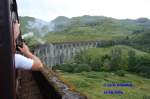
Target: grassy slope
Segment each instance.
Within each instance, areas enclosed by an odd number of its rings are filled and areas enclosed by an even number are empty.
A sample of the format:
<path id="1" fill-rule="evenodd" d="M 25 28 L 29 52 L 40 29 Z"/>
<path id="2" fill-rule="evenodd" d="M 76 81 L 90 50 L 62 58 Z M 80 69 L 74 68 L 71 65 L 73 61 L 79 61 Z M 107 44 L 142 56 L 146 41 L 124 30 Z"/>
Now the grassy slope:
<path id="1" fill-rule="evenodd" d="M 136 33 L 130 36 L 130 40 L 132 40 L 130 41 L 135 40 L 139 42 L 131 45 L 133 46 L 134 46 L 134 47 L 145 51 L 150 52 L 150 38 L 149 40 L 150 36 L 150 29 L 146 29 L 138 33 Z"/>
<path id="2" fill-rule="evenodd" d="M 127 73 L 124 78 L 116 75 L 116 74 L 105 72 L 84 72 L 80 73 L 61 73 L 62 77 L 67 80 L 74 85 L 75 85 L 78 91 L 82 92 L 90 98 L 88 99 L 143 99 L 144 96 L 148 96 L 150 91 L 150 79 L 147 79 L 133 74 Z M 149 54 L 135 49 L 131 47 L 127 46 L 120 45 L 116 45 L 116 46 L 101 48 L 93 48 L 89 49 L 84 53 L 93 58 L 99 56 L 107 54 L 109 54 L 113 48 L 121 48 L 122 50 L 123 55 L 122 55 L 125 60 L 127 56 L 129 50 L 131 50 L 135 51 L 137 56 L 149 55 Z M 109 87 L 104 87 L 103 84 L 118 83 L 128 83 L 131 82 L 136 87 Z M 110 95 L 112 94 L 106 94 L 102 93 L 106 90 L 121 90 L 125 93 L 121 95 L 116 94 Z"/>
<path id="3" fill-rule="evenodd" d="M 86 23 L 86 21 L 83 21 L 82 23 L 82 17 L 78 17 L 80 18 L 77 18 L 68 26 L 66 28 L 59 31 L 55 31 L 50 33 L 45 36 L 45 38 L 47 41 L 48 42 L 54 42 L 71 41 L 75 41 L 92 40 L 108 40 L 121 39 L 125 38 L 129 35 L 134 31 L 141 28 L 139 25 L 135 24 L 132 23 L 132 24 L 125 21 L 122 21 L 109 18 L 105 18 L 100 20 L 94 21 L 93 24 Z M 94 24 L 96 25 L 93 25 Z"/>
<path id="4" fill-rule="evenodd" d="M 101 34 L 93 34 L 95 35 L 91 34 L 86 35 L 74 34 L 62 34 L 64 35 L 60 34 L 52 34 L 44 38 L 47 42 L 66 42 L 70 41 L 68 42 L 73 41 L 86 41 L 101 40 L 113 40 L 125 38 L 125 35 L 115 35 Z"/>
<path id="5" fill-rule="evenodd" d="M 150 79 L 145 79 L 147 78 L 140 77 L 136 75 L 128 73 L 125 77 L 121 77 L 116 75 L 112 73 L 102 72 L 83 72 L 81 73 L 73 73 L 75 74 L 69 73 L 61 73 L 61 74 L 63 78 L 68 80 L 68 81 L 76 86 L 77 90 L 81 92 L 89 97 L 89 99 L 143 99 L 144 96 L 149 96 L 150 88 Z M 117 84 L 126 83 L 131 83 L 135 86 L 133 87 L 105 87 L 104 84 L 110 84 L 113 83 Z M 124 94 L 104 94 L 105 89 L 106 90 L 120 90 L 124 92 Z"/>
<path id="6" fill-rule="evenodd" d="M 129 46 L 123 45 L 116 45 L 114 46 L 107 47 L 97 48 L 92 48 L 87 50 L 86 53 L 88 53 L 92 55 L 99 55 L 97 54 L 102 55 L 100 54 L 104 55 L 105 54 L 109 54 L 110 53 L 112 49 L 116 48 L 120 48 L 122 50 L 122 54 L 125 55 L 129 54 L 128 53 L 128 51 L 133 50 L 131 51 L 135 51 L 137 55 L 144 55 L 148 54 L 148 53 L 135 49 Z"/>
<path id="7" fill-rule="evenodd" d="M 83 55 L 87 57 L 91 57 L 90 58 L 95 60 L 102 57 L 103 56 L 107 54 L 108 55 L 110 55 L 112 50 L 113 49 L 117 48 L 121 49 L 122 53 L 121 58 L 122 56 L 123 64 L 122 62 L 123 66 L 121 67 L 125 67 L 125 69 L 128 64 L 127 60 L 128 58 L 128 52 L 132 50 L 133 52 L 134 50 L 137 57 L 138 57 L 146 55 L 150 55 L 148 53 L 138 50 L 128 46 L 122 45 L 116 45 L 114 46 L 107 47 L 97 48 L 91 48 L 85 51 L 84 51 Z"/>

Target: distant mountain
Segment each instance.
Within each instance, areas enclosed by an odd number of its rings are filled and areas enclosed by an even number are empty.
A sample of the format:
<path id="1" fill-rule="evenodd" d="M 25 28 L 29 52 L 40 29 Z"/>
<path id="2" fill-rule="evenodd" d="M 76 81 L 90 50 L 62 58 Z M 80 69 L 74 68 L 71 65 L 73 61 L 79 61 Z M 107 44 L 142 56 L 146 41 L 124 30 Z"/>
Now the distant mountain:
<path id="1" fill-rule="evenodd" d="M 71 30 L 70 29 L 76 27 L 74 28 L 81 27 L 87 27 L 91 28 L 92 26 L 92 30 L 94 29 L 98 30 L 97 29 L 102 32 L 118 32 L 118 30 L 122 30 L 122 32 L 128 33 L 132 33 L 134 31 L 139 30 L 144 27 L 147 28 L 149 28 L 150 26 L 150 20 L 146 18 L 141 18 L 134 20 L 128 19 L 120 20 L 108 17 L 100 16 L 93 16 L 85 15 L 85 16 L 69 18 L 62 16 L 60 16 L 53 20 L 52 23 L 54 24 L 55 30 L 55 31 L 59 31 L 63 32 L 64 31 L 62 30 L 67 30 L 69 34 Z M 66 31 L 64 32 L 68 33 Z"/>
<path id="2" fill-rule="evenodd" d="M 32 32 L 36 35 L 39 36 L 43 36 L 47 33 L 51 31 L 52 31 L 53 27 L 53 26 L 50 22 L 46 22 L 42 20 L 31 17 L 25 16 L 27 17 L 20 17 L 21 23 L 21 29 L 23 34 Z"/>
<path id="3" fill-rule="evenodd" d="M 60 16 L 55 19 L 50 22 L 54 24 L 54 31 L 60 31 L 64 29 L 66 29 L 64 28 L 70 25 L 70 19 L 64 16 Z"/>
<path id="4" fill-rule="evenodd" d="M 145 49 L 150 52 L 150 26 L 150 19 L 146 18 L 140 18 L 135 20 L 127 19 L 121 19 L 123 20 L 115 19 L 110 17 L 100 16 L 94 16 L 84 15 L 84 16 L 68 18 L 64 16 L 60 16 L 56 18 L 50 22 L 46 22 L 42 20 L 36 18 L 25 16 L 27 17 L 20 17 L 21 22 L 21 26 L 22 34 L 30 33 L 32 34 L 33 33 L 35 38 L 44 37 L 44 39 L 48 42 L 54 41 L 54 42 L 65 41 L 86 40 L 106 40 L 123 39 L 134 40 L 138 41 L 138 43 L 132 46 L 136 46 L 138 48 L 142 47 L 142 49 Z"/>
<path id="5" fill-rule="evenodd" d="M 50 33 L 56 34 L 54 33 L 61 34 L 122 34 L 122 35 L 135 33 L 140 31 L 144 28 L 150 28 L 150 20 L 146 18 L 141 18 L 134 20 L 128 19 L 120 20 L 108 17 L 100 16 L 94 16 L 84 15 L 84 16 L 68 18 L 64 16 L 60 16 L 50 22 L 46 22 L 42 20 L 31 17 L 20 17 L 21 23 L 21 29 L 23 33 L 27 33 L 32 32 L 37 35 L 41 36 L 45 36 L 45 34 L 52 34 Z"/>

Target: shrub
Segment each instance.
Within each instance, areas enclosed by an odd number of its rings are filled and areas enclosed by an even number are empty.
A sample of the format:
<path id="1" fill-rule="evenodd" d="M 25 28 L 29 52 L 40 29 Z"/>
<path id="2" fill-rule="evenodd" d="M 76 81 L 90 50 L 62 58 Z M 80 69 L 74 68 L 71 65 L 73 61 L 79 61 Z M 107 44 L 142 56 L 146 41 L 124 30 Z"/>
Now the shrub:
<path id="1" fill-rule="evenodd" d="M 117 70 L 115 73 L 116 75 L 121 76 L 125 76 L 125 71 L 123 70 Z"/>
<path id="2" fill-rule="evenodd" d="M 146 56 L 141 56 L 143 57 L 138 58 L 136 66 L 133 66 L 133 70 L 132 71 L 137 73 L 145 77 L 146 77 L 150 78 L 150 56 L 144 55 Z"/>
<path id="3" fill-rule="evenodd" d="M 95 71 L 100 71 L 101 62 L 101 58 L 102 57 L 99 56 L 91 58 L 90 63 L 89 63 L 91 67 L 92 70 Z"/>
<path id="4" fill-rule="evenodd" d="M 91 71 L 91 67 L 87 64 L 64 64 L 55 66 L 54 67 L 53 69 L 57 69 L 61 70 L 65 72 L 70 72 L 79 73 L 84 71 L 88 72 Z"/>
<path id="5" fill-rule="evenodd" d="M 111 57 L 110 56 L 106 54 L 107 55 L 102 56 L 101 61 L 102 62 L 101 65 L 102 65 L 101 70 L 106 71 L 110 71 L 110 59 Z"/>
<path id="6" fill-rule="evenodd" d="M 139 72 L 140 75 L 145 77 L 150 78 L 150 67 L 146 66 L 140 66 L 142 67 L 138 68 Z"/>
<path id="7" fill-rule="evenodd" d="M 74 56 L 75 63 L 81 64 L 79 63 L 85 63 L 87 58 L 87 57 L 84 51 L 82 51 L 76 55 L 75 54 L 75 58 Z"/>
<path id="8" fill-rule="evenodd" d="M 134 71 L 134 69 L 137 63 L 137 57 L 135 51 L 130 50 L 128 53 L 128 58 L 129 56 L 128 61 L 128 70 L 133 71 Z"/>
<path id="9" fill-rule="evenodd" d="M 54 71 L 55 70 L 60 68 L 60 65 L 57 65 L 52 67 Z"/>
<path id="10" fill-rule="evenodd" d="M 122 60 L 122 56 L 121 58 L 122 52 L 123 51 L 119 48 L 116 48 L 112 49 L 111 53 L 110 66 L 110 70 L 113 71 L 119 70 L 121 68 Z"/>
<path id="11" fill-rule="evenodd" d="M 75 64 L 60 64 L 62 65 L 54 66 L 56 70 L 57 69 L 62 70 L 62 71 L 67 72 L 73 72 L 74 68 L 75 68 Z"/>
<path id="12" fill-rule="evenodd" d="M 92 64 L 91 67 L 93 71 L 100 71 L 100 65 L 96 64 Z"/>
<path id="13" fill-rule="evenodd" d="M 77 64 L 79 65 L 75 65 L 77 66 L 75 67 L 73 72 L 78 73 L 85 71 L 87 72 L 91 71 L 91 67 L 87 64 Z"/>

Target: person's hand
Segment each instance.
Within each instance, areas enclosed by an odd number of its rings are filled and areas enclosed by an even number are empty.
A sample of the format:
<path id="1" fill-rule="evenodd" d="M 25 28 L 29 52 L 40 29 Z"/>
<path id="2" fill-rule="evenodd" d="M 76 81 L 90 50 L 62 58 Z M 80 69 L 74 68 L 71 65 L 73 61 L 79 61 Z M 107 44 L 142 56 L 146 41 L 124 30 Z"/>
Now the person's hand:
<path id="1" fill-rule="evenodd" d="M 32 65 L 32 70 L 33 70 L 37 71 L 42 70 L 43 66 L 42 62 L 41 61 L 38 57 L 31 53 L 28 47 L 24 42 L 23 44 L 23 48 L 19 47 L 18 47 L 23 54 L 27 57 L 33 60 L 34 61 Z"/>
<path id="2" fill-rule="evenodd" d="M 16 41 L 16 39 L 20 33 L 20 25 L 16 20 L 16 24 L 15 22 L 13 26 L 14 32 L 13 30 L 14 34 L 14 38 Z"/>
<path id="3" fill-rule="evenodd" d="M 29 49 L 27 45 L 24 43 L 23 42 L 23 47 L 21 48 L 22 47 L 18 47 L 21 52 L 26 56 L 28 57 L 31 53 L 32 54 Z"/>

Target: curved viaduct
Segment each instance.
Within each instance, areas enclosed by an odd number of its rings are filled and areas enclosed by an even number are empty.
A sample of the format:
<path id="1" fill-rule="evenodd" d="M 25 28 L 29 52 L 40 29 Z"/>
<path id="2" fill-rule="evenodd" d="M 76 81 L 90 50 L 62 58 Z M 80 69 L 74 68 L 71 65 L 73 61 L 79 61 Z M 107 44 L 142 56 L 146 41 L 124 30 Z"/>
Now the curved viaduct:
<path id="1" fill-rule="evenodd" d="M 94 48 L 102 46 L 112 43 L 112 41 L 82 41 L 78 42 L 69 42 L 53 43 L 48 44 L 37 46 L 39 47 L 35 49 L 35 54 L 40 57 L 40 58 L 46 66 L 52 67 L 53 66 L 61 64 L 67 61 L 69 61 L 69 59 L 70 59 L 78 53 L 89 48 Z"/>

